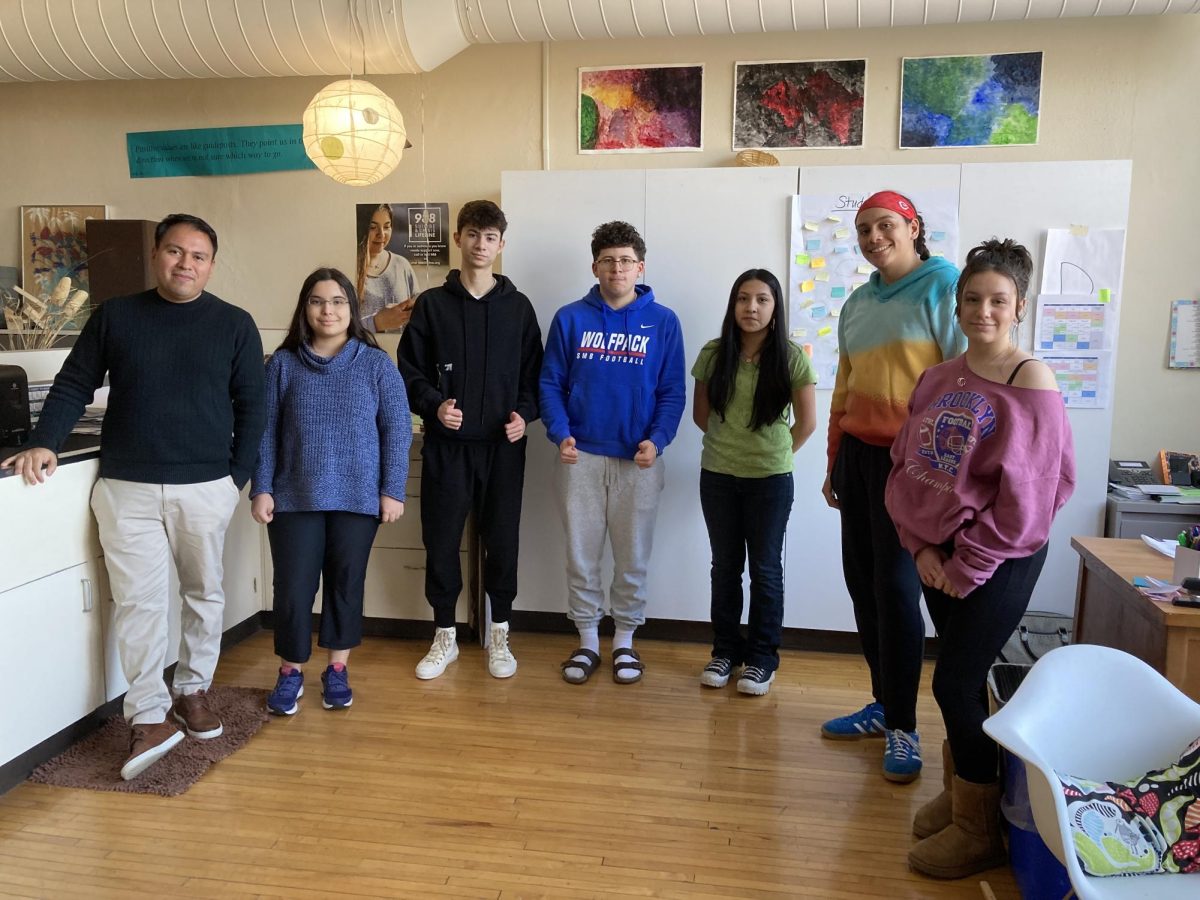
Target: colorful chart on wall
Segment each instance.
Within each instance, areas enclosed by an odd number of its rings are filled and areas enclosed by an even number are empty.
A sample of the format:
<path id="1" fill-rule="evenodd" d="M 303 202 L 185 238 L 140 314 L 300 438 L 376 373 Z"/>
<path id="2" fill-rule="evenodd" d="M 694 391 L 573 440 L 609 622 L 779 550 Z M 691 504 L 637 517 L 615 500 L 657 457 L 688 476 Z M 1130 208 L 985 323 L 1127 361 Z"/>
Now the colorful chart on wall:
<path id="1" fill-rule="evenodd" d="M 1111 350 L 1094 352 L 1080 352 L 1068 354 L 1035 353 L 1036 357 L 1050 367 L 1054 374 L 1067 407 L 1099 409 L 1109 406 L 1110 374 L 1112 370 Z"/>
<path id="2" fill-rule="evenodd" d="M 1029 52 L 971 56 L 904 58 L 902 66 L 900 148 L 981 146 L 988 145 L 1030 145 L 1038 142 L 1042 65 L 1042 52 Z"/>
<path id="3" fill-rule="evenodd" d="M 793 61 L 739 62 L 735 64 L 733 149 L 859 147 L 863 146 L 863 115 L 866 75 L 866 59 L 834 61 Z"/>
<path id="4" fill-rule="evenodd" d="M 839 359 L 838 320 L 853 291 L 868 281 L 874 269 L 860 254 L 854 221 L 857 210 L 870 194 L 885 187 L 873 181 L 860 183 L 856 180 L 840 186 L 844 189 L 797 195 L 793 199 L 789 272 L 789 327 L 791 339 L 808 350 L 817 372 L 817 389 L 833 389 Z M 926 240 L 931 254 L 956 261 L 958 252 L 958 194 L 956 185 L 907 193 L 925 222 Z"/>
<path id="5" fill-rule="evenodd" d="M 1051 352 L 1086 350 L 1092 351 L 1114 349 L 1117 311 L 1113 303 L 1100 301 L 1088 295 L 1042 294 L 1038 296 L 1034 344 L 1034 350 Z"/>
<path id="6" fill-rule="evenodd" d="M 679 64 L 675 65 L 584 68 L 579 69 L 579 153 L 648 152 L 702 150 L 703 118 L 703 64 Z"/>

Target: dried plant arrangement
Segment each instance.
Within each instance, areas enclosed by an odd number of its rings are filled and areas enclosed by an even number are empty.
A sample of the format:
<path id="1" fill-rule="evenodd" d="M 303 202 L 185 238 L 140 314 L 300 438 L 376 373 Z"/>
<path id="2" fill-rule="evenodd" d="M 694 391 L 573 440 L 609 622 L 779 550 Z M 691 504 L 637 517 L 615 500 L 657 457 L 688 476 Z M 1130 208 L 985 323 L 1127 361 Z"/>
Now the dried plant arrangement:
<path id="1" fill-rule="evenodd" d="M 18 297 L 0 290 L 0 300 L 3 304 L 4 316 L 13 350 L 31 350 L 52 348 L 64 330 L 72 326 L 77 316 L 88 309 L 87 302 L 89 298 L 87 291 L 72 288 L 70 277 L 61 277 L 50 296 L 38 297 L 18 287 L 13 288 Z"/>

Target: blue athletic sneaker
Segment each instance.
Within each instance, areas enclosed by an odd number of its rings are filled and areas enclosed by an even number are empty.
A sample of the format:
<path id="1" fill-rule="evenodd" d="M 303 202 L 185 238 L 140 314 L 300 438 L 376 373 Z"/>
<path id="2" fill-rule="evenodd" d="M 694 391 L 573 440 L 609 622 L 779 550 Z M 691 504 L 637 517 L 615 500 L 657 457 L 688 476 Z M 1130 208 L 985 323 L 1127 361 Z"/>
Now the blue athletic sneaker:
<path id="1" fill-rule="evenodd" d="M 353 697 L 348 678 L 348 669 L 343 666 L 339 671 L 330 664 L 322 674 L 323 708 L 328 709 L 342 709 L 352 706 Z"/>
<path id="2" fill-rule="evenodd" d="M 298 698 L 303 695 L 303 672 L 294 668 L 287 673 L 280 672 L 276 685 L 267 700 L 267 705 L 270 712 L 281 715 L 294 715 L 298 710 Z"/>
<path id="3" fill-rule="evenodd" d="M 885 732 L 885 720 L 882 704 L 873 701 L 856 712 L 829 720 L 822 725 L 821 733 L 824 738 L 836 740 L 855 740 L 867 738 L 882 737 Z"/>
<path id="4" fill-rule="evenodd" d="M 896 729 L 886 731 L 886 743 L 883 764 L 883 776 L 891 782 L 906 783 L 913 781 L 921 774 L 922 762 L 918 733 Z"/>

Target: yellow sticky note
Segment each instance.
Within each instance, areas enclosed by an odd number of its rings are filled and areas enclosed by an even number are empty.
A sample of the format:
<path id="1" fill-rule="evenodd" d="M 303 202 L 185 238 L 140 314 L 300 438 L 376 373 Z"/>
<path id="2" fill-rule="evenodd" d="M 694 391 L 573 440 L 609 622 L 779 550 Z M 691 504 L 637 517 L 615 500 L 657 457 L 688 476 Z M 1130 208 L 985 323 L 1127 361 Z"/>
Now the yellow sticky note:
<path id="1" fill-rule="evenodd" d="M 831 326 L 826 326 L 818 329 L 817 335 L 822 337 L 830 334 L 833 330 Z"/>
<path id="2" fill-rule="evenodd" d="M 1070 232 L 1072 236 L 1081 237 L 1085 237 L 1088 235 L 1089 229 L 1087 225 L 1072 224 L 1070 227 Z"/>
<path id="3" fill-rule="evenodd" d="M 820 282 L 826 282 L 830 281 L 830 274 L 826 271 L 817 273 L 814 277 L 815 281 Z"/>
<path id="4" fill-rule="evenodd" d="M 797 329 L 792 329 L 791 334 L 792 338 L 802 338 L 807 336 L 807 329 L 795 328 Z"/>
<path id="5" fill-rule="evenodd" d="M 807 293 L 813 291 L 815 287 L 815 282 L 811 280 L 807 280 L 802 282 L 800 286 L 801 292 Z"/>
<path id="6" fill-rule="evenodd" d="M 935 250 L 931 252 L 930 256 L 937 258 L 944 258 L 945 254 L 943 251 Z"/>
<path id="7" fill-rule="evenodd" d="M 810 264 L 811 268 L 816 269 L 820 269 L 826 267 L 826 262 L 824 257 L 818 257 L 812 257 Z"/>
<path id="8" fill-rule="evenodd" d="M 843 227 L 836 229 L 833 233 L 834 239 L 844 239 L 848 238 L 850 233 L 848 228 Z"/>
<path id="9" fill-rule="evenodd" d="M 1102 303 L 1110 303 L 1112 298 L 1111 290 L 1107 288 L 1103 288 L 1099 290 L 1099 301 Z"/>
<path id="10" fill-rule="evenodd" d="M 807 266 L 810 261 L 809 255 L 805 253 L 799 253 L 795 255 L 795 264 L 802 266 Z"/>
<path id="11" fill-rule="evenodd" d="M 802 309 L 807 309 L 812 306 L 815 301 L 815 298 L 807 298 L 801 302 L 800 307 Z M 803 288 L 803 285 L 800 286 Z"/>
<path id="12" fill-rule="evenodd" d="M 834 223 L 841 223 L 841 218 L 835 214 L 831 214 L 827 216 L 827 221 Z"/>
<path id="13" fill-rule="evenodd" d="M 840 306 L 836 306 L 831 308 L 831 315 L 834 317 L 840 317 L 841 311 L 842 311 Z"/>
<path id="14" fill-rule="evenodd" d="M 861 265 L 857 267 L 856 272 L 863 275 L 869 275 L 872 271 L 872 267 L 868 265 Z"/>
<path id="15" fill-rule="evenodd" d="M 819 225 L 817 222 L 809 221 L 805 221 L 803 228 L 807 231 L 814 232 L 819 231 Z"/>

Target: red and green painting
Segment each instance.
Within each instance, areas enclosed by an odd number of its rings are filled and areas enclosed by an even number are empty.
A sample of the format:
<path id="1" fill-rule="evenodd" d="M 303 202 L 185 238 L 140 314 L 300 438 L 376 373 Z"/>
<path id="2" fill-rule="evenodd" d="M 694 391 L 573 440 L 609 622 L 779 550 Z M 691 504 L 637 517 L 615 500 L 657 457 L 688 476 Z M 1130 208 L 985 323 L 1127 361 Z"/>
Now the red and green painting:
<path id="1" fill-rule="evenodd" d="M 671 65 L 607 68 L 582 68 L 579 73 L 579 153 L 700 150 L 702 146 L 703 65 Z"/>
<path id="2" fill-rule="evenodd" d="M 866 60 L 782 61 L 735 64 L 733 149 L 859 147 L 863 142 L 863 115 L 865 92 Z"/>

